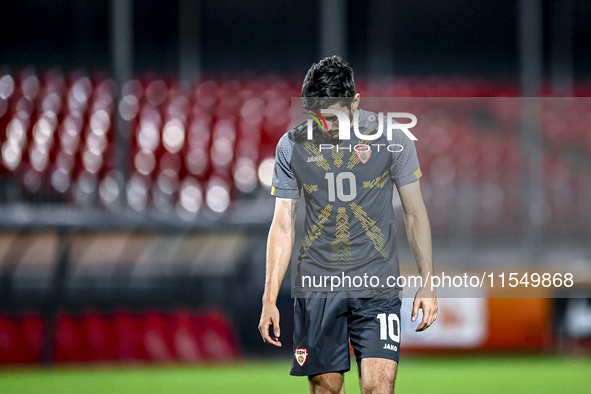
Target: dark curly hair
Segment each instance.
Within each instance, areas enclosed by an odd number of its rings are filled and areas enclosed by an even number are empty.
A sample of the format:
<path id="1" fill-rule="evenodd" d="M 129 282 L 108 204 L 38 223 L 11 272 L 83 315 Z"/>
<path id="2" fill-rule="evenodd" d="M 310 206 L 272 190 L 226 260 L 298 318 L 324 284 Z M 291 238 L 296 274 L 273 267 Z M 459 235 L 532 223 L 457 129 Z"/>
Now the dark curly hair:
<path id="1" fill-rule="evenodd" d="M 317 110 L 321 108 L 325 108 L 335 103 L 339 103 L 343 106 L 350 108 L 352 100 L 356 93 L 353 69 L 338 56 L 327 57 L 313 65 L 308 71 L 303 83 L 301 95 L 304 102 L 304 106 Z"/>

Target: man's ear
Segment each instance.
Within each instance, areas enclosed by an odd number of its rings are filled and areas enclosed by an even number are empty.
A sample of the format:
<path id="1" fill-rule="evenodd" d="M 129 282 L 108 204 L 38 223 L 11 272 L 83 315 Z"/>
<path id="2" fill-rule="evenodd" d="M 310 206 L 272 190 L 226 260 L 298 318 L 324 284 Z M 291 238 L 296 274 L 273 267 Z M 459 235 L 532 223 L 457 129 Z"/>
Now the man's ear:
<path id="1" fill-rule="evenodd" d="M 358 93 L 356 93 L 352 101 L 352 110 L 354 110 L 358 108 L 360 100 L 360 94 Z"/>

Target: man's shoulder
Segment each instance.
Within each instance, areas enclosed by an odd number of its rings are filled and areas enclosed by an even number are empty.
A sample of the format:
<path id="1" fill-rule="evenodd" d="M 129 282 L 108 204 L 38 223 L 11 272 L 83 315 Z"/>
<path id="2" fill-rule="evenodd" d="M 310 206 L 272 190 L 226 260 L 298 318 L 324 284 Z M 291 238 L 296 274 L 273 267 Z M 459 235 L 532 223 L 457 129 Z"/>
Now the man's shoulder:
<path id="1" fill-rule="evenodd" d="M 375 131 L 381 126 L 383 138 L 387 136 L 387 117 L 385 113 L 377 113 L 367 110 L 360 109 L 361 112 L 360 117 L 360 128 L 369 129 Z M 389 143 L 406 146 L 413 142 L 404 132 L 401 128 L 393 128 L 391 131 L 391 138 L 388 139 Z M 399 124 L 400 122 L 395 119 L 391 119 L 392 123 Z"/>
<path id="2" fill-rule="evenodd" d="M 288 131 L 284 134 L 282 138 L 288 139 L 292 143 L 299 143 L 304 142 L 307 138 L 307 121 L 305 121 L 293 127 Z"/>
<path id="3" fill-rule="evenodd" d="M 306 141 L 307 131 L 306 122 L 304 122 L 292 128 L 282 135 L 279 140 L 277 146 L 277 151 L 287 157 L 291 157 L 294 147 L 297 144 Z"/>
<path id="4" fill-rule="evenodd" d="M 378 114 L 374 112 L 360 108 L 358 109 L 360 110 L 359 125 L 361 127 L 374 128 L 374 129 L 378 127 L 379 119 Z"/>

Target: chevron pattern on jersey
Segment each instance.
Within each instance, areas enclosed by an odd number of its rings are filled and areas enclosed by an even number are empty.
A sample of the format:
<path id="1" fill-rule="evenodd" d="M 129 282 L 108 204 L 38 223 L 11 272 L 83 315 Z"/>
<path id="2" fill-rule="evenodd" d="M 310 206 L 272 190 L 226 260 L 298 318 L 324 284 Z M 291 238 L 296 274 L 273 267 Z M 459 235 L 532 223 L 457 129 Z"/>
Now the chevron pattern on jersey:
<path id="1" fill-rule="evenodd" d="M 389 173 L 390 172 L 386 171 L 381 175 L 376 178 L 376 179 L 369 181 L 364 181 L 363 183 L 363 187 L 372 189 L 375 187 L 383 188 L 387 183 L 388 179 L 388 177 L 387 177 Z"/>
<path id="2" fill-rule="evenodd" d="M 343 163 L 344 152 L 345 151 L 341 150 L 337 152 L 336 150 L 332 150 L 332 152 L 333 162 L 336 167 L 340 168 Z"/>
<path id="3" fill-rule="evenodd" d="M 360 163 L 360 161 L 356 154 L 352 154 L 350 158 L 347 167 L 349 169 L 351 169 L 356 165 Z M 359 140 L 357 144 L 358 145 L 369 145 L 374 141 L 370 140 Z M 374 130 L 368 129 L 367 129 L 362 133 L 365 135 L 369 135 L 374 133 Z"/>
<path id="4" fill-rule="evenodd" d="M 323 156 L 320 152 L 318 147 L 314 140 L 309 140 L 305 142 L 304 142 L 303 146 L 306 151 L 314 157 Z M 323 158 L 323 159 L 319 161 L 315 161 L 315 164 L 327 171 L 329 171 L 331 168 L 329 164 L 326 159 Z"/>
<path id="5" fill-rule="evenodd" d="M 312 194 L 313 192 L 318 191 L 318 185 L 310 185 L 303 183 L 302 185 L 304 189 L 308 194 Z"/>
<path id="6" fill-rule="evenodd" d="M 358 205 L 354 203 L 351 203 L 350 206 L 355 217 L 360 221 L 362 226 L 366 233 L 373 243 L 377 251 L 383 256 L 385 260 L 390 260 L 390 251 L 387 244 L 387 241 L 380 228 L 376 226 L 376 222 L 370 218 L 364 210 Z"/>
<path id="7" fill-rule="evenodd" d="M 335 239 L 331 244 L 332 251 L 331 254 L 331 261 L 337 263 L 346 264 L 352 261 L 351 245 L 349 227 L 349 219 L 345 207 L 341 207 L 337 210 Z"/>
<path id="8" fill-rule="evenodd" d="M 306 235 L 303 241 L 304 254 L 308 251 L 313 241 L 317 239 L 321 235 L 325 222 L 329 219 L 333 206 L 332 204 L 328 204 L 325 208 L 322 209 L 317 220 L 312 226 Z"/>

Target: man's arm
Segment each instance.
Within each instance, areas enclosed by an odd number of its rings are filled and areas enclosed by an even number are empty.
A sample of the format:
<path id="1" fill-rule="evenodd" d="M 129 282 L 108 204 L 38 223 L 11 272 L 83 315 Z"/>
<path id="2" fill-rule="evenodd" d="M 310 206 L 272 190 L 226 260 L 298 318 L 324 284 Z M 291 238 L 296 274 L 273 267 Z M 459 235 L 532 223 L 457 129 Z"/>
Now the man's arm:
<path id="1" fill-rule="evenodd" d="M 265 288 L 262 301 L 262 311 L 259 325 L 259 329 L 264 341 L 272 345 L 280 347 L 281 343 L 279 340 L 280 335 L 279 316 L 279 312 L 276 306 L 276 302 L 280 287 L 285 275 L 290 260 L 295 234 L 295 219 L 299 200 L 286 198 L 276 198 L 275 210 L 273 220 L 270 228 L 267 245 Z M 269 326 L 273 326 L 274 338 L 269 335 Z"/>
<path id="2" fill-rule="evenodd" d="M 405 214 L 405 221 L 408 237 L 417 265 L 420 274 L 423 279 L 423 286 L 416 292 L 413 308 L 411 320 L 416 321 L 419 309 L 423 308 L 423 319 L 415 331 L 422 331 L 429 327 L 436 319 L 438 310 L 435 292 L 431 290 L 429 286 L 426 282 L 428 276 L 433 276 L 432 247 L 431 234 L 429 222 L 427 213 L 422 196 L 419 181 L 414 182 L 398 188 L 402 204 Z"/>

